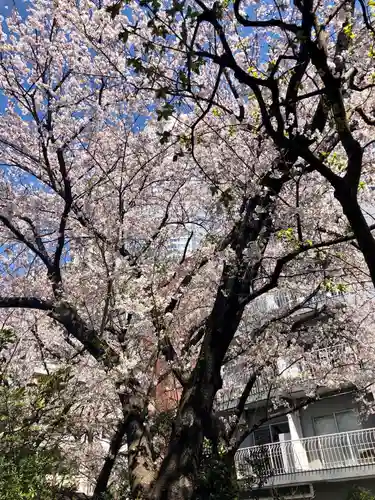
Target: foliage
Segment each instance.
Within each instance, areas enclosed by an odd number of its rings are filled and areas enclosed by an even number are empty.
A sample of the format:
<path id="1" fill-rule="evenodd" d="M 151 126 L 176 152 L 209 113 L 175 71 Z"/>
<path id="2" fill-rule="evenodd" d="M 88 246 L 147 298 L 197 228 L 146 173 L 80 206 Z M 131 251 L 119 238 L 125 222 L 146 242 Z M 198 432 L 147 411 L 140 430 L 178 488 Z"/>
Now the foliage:
<path id="1" fill-rule="evenodd" d="M 38 386 L 21 385 L 17 380 L 6 376 L 6 365 L 0 362 L 1 379 L 0 384 L 0 498 L 7 500 L 54 500 L 62 484 L 69 484 L 69 477 L 73 472 L 72 464 L 63 456 L 59 447 L 58 438 L 54 438 L 53 433 L 58 427 L 58 418 L 55 423 L 51 419 L 56 395 L 61 389 L 61 385 L 67 379 L 63 369 L 50 376 L 45 375 Z M 16 334 L 11 330 L 2 329 L 0 333 L 0 352 L 13 346 L 16 340 Z"/>
<path id="2" fill-rule="evenodd" d="M 0 497 L 5 500 L 42 499 L 55 499 L 59 487 L 65 483 L 74 470 L 72 466 L 63 456 L 51 433 L 54 428 L 44 429 L 44 412 L 48 413 L 48 406 L 39 404 L 43 395 L 39 395 L 36 399 L 37 405 L 31 404 L 29 400 L 30 396 L 24 388 L 14 388 L 1 385 L 0 392 L 1 403 L 0 412 Z M 49 434 L 48 439 L 43 438 L 45 434 Z"/>
<path id="3" fill-rule="evenodd" d="M 54 500 L 58 490 L 51 486 L 49 475 L 59 469 L 58 462 L 52 458 L 49 451 L 40 452 L 34 450 L 24 451 L 18 457 L 15 452 L 12 456 L 4 455 L 0 458 L 0 497 L 5 500 Z"/>
<path id="4" fill-rule="evenodd" d="M 118 460 L 116 469 L 113 473 L 111 482 L 108 488 L 108 490 L 103 496 L 103 500 L 119 500 L 131 498 L 131 493 L 129 481 L 129 477 L 126 460 L 126 457 L 123 457 L 122 460 Z"/>
<path id="5" fill-rule="evenodd" d="M 375 494 L 370 491 L 370 490 L 357 486 L 356 486 L 352 488 L 352 489 L 348 494 L 347 500 L 374 500 L 375 496 Z"/>
<path id="6" fill-rule="evenodd" d="M 226 455 L 224 445 L 219 450 L 215 450 L 211 442 L 206 440 L 203 446 L 201 461 L 200 462 L 199 473 L 194 500 L 235 500 L 238 498 L 239 488 L 235 474 L 233 462 L 229 464 Z"/>

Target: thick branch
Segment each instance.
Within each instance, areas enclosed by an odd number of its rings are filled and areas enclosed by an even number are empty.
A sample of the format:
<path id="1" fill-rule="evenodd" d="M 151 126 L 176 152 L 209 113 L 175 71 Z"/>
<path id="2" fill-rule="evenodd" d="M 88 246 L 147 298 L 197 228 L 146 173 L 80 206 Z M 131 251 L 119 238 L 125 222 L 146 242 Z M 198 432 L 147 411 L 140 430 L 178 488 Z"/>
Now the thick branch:
<path id="1" fill-rule="evenodd" d="M 276 287 L 281 274 L 285 265 L 301 254 L 311 250 L 323 248 L 327 248 L 331 246 L 346 242 L 349 242 L 356 239 L 356 235 L 353 232 L 349 235 L 343 236 L 311 245 L 303 244 L 296 250 L 284 256 L 277 260 L 274 270 L 268 283 L 255 292 L 241 299 L 247 304 L 256 298 Z M 375 224 L 369 227 L 369 230 L 375 230 Z"/>
<path id="2" fill-rule="evenodd" d="M 19 308 L 34 309 L 48 312 L 48 316 L 57 321 L 60 325 L 64 326 L 68 333 L 74 337 L 85 346 L 86 350 L 96 359 L 103 362 L 104 366 L 109 369 L 113 367 L 119 360 L 118 354 L 103 340 L 99 338 L 96 331 L 89 328 L 73 307 L 63 301 L 55 302 L 34 297 L 0 297 L 0 308 Z"/>
<path id="3" fill-rule="evenodd" d="M 284 22 L 284 21 L 277 19 L 263 20 L 259 21 L 251 20 L 247 19 L 240 14 L 240 4 L 241 0 L 235 0 L 234 5 L 234 10 L 235 16 L 238 22 L 244 26 L 249 27 L 267 28 L 276 27 L 281 29 L 285 31 L 289 31 L 293 33 L 297 33 L 300 28 L 297 25 Z"/>
<path id="4" fill-rule="evenodd" d="M 34 309 L 46 311 L 53 311 L 53 302 L 51 301 L 41 299 L 34 297 L 0 297 L 0 308 L 17 308 Z"/>
<path id="5" fill-rule="evenodd" d="M 106 492 L 108 487 L 108 483 L 116 460 L 120 450 L 123 443 L 124 437 L 126 433 L 127 425 L 127 419 L 118 422 L 116 430 L 111 439 L 110 445 L 107 456 L 98 477 L 93 495 L 93 500 L 102 500 Z"/>
<path id="6" fill-rule="evenodd" d="M 61 283 L 60 261 L 65 243 L 65 232 L 68 218 L 73 202 L 71 185 L 66 166 L 63 152 L 60 148 L 57 152 L 57 156 L 64 187 L 63 193 L 65 202 L 63 213 L 62 213 L 59 226 L 57 243 L 53 263 L 53 278 L 55 281 L 55 286 Z"/>
<path id="7" fill-rule="evenodd" d="M 14 236 L 19 242 L 24 244 L 36 255 L 40 258 L 49 271 L 51 268 L 51 263 L 47 255 L 36 246 L 27 239 L 21 231 L 19 231 L 9 219 L 3 215 L 0 215 L 0 220 L 4 225 L 6 227 L 11 231 Z"/>

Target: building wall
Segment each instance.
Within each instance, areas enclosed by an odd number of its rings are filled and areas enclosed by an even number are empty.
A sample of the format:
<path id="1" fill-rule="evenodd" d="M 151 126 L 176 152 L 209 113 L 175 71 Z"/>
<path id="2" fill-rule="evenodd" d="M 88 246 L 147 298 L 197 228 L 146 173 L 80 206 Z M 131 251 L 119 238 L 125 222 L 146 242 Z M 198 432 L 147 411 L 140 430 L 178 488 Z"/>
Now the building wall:
<path id="1" fill-rule="evenodd" d="M 314 483 L 314 491 L 315 493 L 314 500 L 347 500 L 348 496 L 352 490 L 354 486 L 361 487 L 375 494 L 375 477 L 370 479 L 360 480 L 356 481 L 344 482 L 332 482 Z"/>
<path id="2" fill-rule="evenodd" d="M 304 409 L 300 409 L 299 413 L 302 431 L 302 437 L 311 437 L 316 435 L 314 424 L 314 419 L 349 409 L 355 409 L 358 413 L 358 429 L 363 429 L 375 427 L 375 415 L 371 415 L 367 420 L 360 416 L 358 405 L 350 392 L 345 394 L 335 395 L 325 397 L 316 402 L 309 405 Z M 246 417 L 250 429 L 266 416 L 267 411 L 265 406 L 261 406 L 247 410 Z M 253 436 L 250 434 L 242 443 L 240 448 L 248 447 L 254 445 Z M 279 423 L 287 421 L 287 416 L 272 420 L 262 426 L 272 424 L 276 425 Z"/>
<path id="3" fill-rule="evenodd" d="M 155 390 L 155 404 L 157 411 L 167 411 L 176 408 L 180 399 L 182 391 L 181 387 L 173 375 L 171 374 L 158 383 Z M 164 360 L 158 359 L 156 366 L 156 374 L 158 375 L 164 371 L 166 363 Z"/>
<path id="4" fill-rule="evenodd" d="M 358 412 L 358 429 L 364 428 L 363 429 L 375 427 L 375 415 L 371 415 L 367 420 L 363 419 L 359 414 L 359 409 L 357 404 L 354 399 L 351 393 L 327 397 L 309 405 L 304 409 L 300 410 L 300 415 L 303 437 L 310 437 L 316 435 L 314 427 L 314 418 L 330 415 L 335 412 L 339 412 L 344 410 L 353 409 Z"/>
<path id="5" fill-rule="evenodd" d="M 293 486 L 289 487 L 292 489 L 289 494 L 295 495 L 296 499 L 301 500 L 304 498 L 312 500 L 349 500 L 350 496 L 353 491 L 354 487 L 359 487 L 374 494 L 375 494 L 375 478 L 369 479 L 362 479 L 355 481 L 350 481 L 310 483 L 313 487 L 313 497 L 309 495 L 304 496 L 300 489 L 298 496 L 298 486 L 296 486 L 294 492 L 293 491 Z M 275 500 L 282 500 L 285 489 L 278 490 L 276 487 L 273 491 L 271 489 L 261 495 L 260 495 L 255 491 L 251 493 L 247 492 L 243 492 L 240 496 L 241 499 L 246 500 L 253 500 L 265 498 L 269 500 L 272 498 Z M 303 484 L 307 487 L 307 482 Z"/>
<path id="6" fill-rule="evenodd" d="M 279 485 L 283 483 L 283 476 L 286 485 L 291 484 L 295 485 L 309 483 L 314 485 L 314 500 L 347 500 L 354 487 L 360 487 L 368 490 L 375 495 L 375 467 L 372 461 L 367 464 L 366 462 L 356 466 L 351 466 L 353 457 L 349 457 L 343 452 L 341 456 L 335 447 L 336 441 L 326 441 L 336 451 L 332 453 L 323 451 L 325 459 L 334 463 L 335 457 L 341 458 L 348 465 L 344 467 L 328 466 L 320 471 L 318 462 L 322 460 L 322 457 L 315 447 L 316 439 L 305 442 L 312 444 L 303 455 L 296 449 L 300 463 L 305 464 L 301 458 L 306 460 L 306 468 L 302 467 L 297 475 L 290 474 L 289 479 L 284 475 L 279 476 Z M 316 436 L 317 432 L 314 425 L 314 419 L 327 416 L 351 409 L 357 413 L 358 420 L 347 418 L 340 420 L 349 428 L 355 430 L 357 424 L 357 429 L 366 429 L 375 427 L 375 414 L 366 419 L 362 417 L 353 394 L 348 392 L 344 394 L 328 395 L 298 412 L 301 425 L 295 426 L 295 418 L 289 418 L 290 430 L 299 428 L 298 435 L 306 438 Z M 247 420 L 250 428 L 266 416 L 266 409 L 263 405 L 247 411 Z M 251 434 L 243 443 L 241 447 L 246 447 L 255 445 Z M 373 448 L 373 431 L 363 434 L 365 440 L 371 436 L 371 444 Z M 269 423 L 280 423 L 287 421 L 287 415 Z M 248 492 L 244 492 L 243 498 L 250 499 Z M 362 445 L 359 438 L 358 446 Z M 357 441 L 353 438 L 355 447 Z M 338 423 L 339 418 L 333 420 Z M 298 440 L 293 443 L 300 443 Z"/>

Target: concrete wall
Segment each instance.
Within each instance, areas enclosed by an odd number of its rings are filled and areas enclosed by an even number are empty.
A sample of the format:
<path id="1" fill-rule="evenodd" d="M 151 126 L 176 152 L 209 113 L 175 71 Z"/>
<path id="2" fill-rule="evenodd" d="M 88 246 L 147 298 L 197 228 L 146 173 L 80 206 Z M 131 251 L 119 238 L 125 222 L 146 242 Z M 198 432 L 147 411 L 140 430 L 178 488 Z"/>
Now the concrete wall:
<path id="1" fill-rule="evenodd" d="M 354 486 L 358 486 L 370 491 L 375 494 L 375 479 L 368 479 L 364 480 L 345 482 L 314 483 L 314 491 L 315 493 L 314 500 L 346 500 L 349 494 Z"/>
<path id="2" fill-rule="evenodd" d="M 313 497 L 307 495 L 298 497 L 298 500 L 303 500 L 303 498 L 308 498 L 311 500 L 348 500 L 348 496 L 352 493 L 354 487 L 359 487 L 374 494 L 375 496 L 375 478 L 369 479 L 361 479 L 354 481 L 326 482 L 314 483 L 310 483 L 313 487 Z M 255 500 L 265 498 L 273 498 L 276 500 L 283 500 L 283 493 L 285 494 L 286 490 L 284 489 L 279 490 L 276 488 L 270 488 L 259 495 L 256 491 L 250 492 L 242 492 L 239 497 L 244 500 Z M 293 494 L 297 496 L 297 484 Z M 303 484 L 307 486 L 308 482 Z M 293 486 L 291 486 L 292 492 L 293 490 Z"/>
<path id="3" fill-rule="evenodd" d="M 315 435 L 314 422 L 314 418 L 320 417 L 345 410 L 352 409 L 359 411 L 358 406 L 353 398 L 353 394 L 344 394 L 340 395 L 327 397 L 309 405 L 306 409 L 300 410 L 300 415 L 303 437 L 310 437 Z M 375 427 L 375 415 L 371 415 L 366 421 L 358 414 L 358 429 L 365 428 Z"/>
<path id="4" fill-rule="evenodd" d="M 314 490 L 314 500 L 347 500 L 349 494 L 355 485 L 367 489 L 375 495 L 375 468 L 371 463 L 367 466 L 369 470 L 363 471 L 363 467 L 359 469 L 353 468 L 330 469 L 323 471 L 320 478 L 318 472 L 314 472 L 312 476 L 299 476 L 301 483 L 313 482 Z M 345 394 L 327 396 L 303 409 L 302 408 L 299 412 L 303 437 L 311 437 L 315 435 L 314 420 L 315 418 L 350 409 L 355 409 L 358 413 L 358 429 L 375 427 L 375 414 L 365 420 L 360 416 L 358 406 L 351 393 Z M 259 408 L 248 410 L 247 415 L 247 419 L 250 428 L 266 416 L 266 407 L 259 407 Z M 242 447 L 251 446 L 254 444 L 251 435 L 243 442 Z M 285 416 L 269 423 L 285 422 L 288 418 Z M 341 477 L 333 475 L 335 471 L 341 472 Z M 245 494 L 244 498 L 251 498 Z M 298 481 L 294 483 L 298 485 Z"/>

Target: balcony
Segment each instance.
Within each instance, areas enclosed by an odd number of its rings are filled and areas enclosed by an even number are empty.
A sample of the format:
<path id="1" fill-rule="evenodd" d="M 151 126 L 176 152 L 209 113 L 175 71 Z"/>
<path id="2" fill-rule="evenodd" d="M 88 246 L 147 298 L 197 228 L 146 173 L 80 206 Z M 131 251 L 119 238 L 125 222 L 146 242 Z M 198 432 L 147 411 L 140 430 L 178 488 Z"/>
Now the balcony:
<path id="1" fill-rule="evenodd" d="M 235 369 L 229 371 L 223 374 L 223 389 L 217 395 L 217 408 L 220 410 L 224 410 L 232 408 L 236 406 L 246 384 L 248 382 L 249 376 L 242 363 L 235 366 Z M 248 398 L 247 403 L 249 403 L 266 399 L 268 394 L 268 387 L 259 377 L 256 380 Z"/>
<path id="2" fill-rule="evenodd" d="M 342 360 L 345 360 L 345 364 L 357 362 L 356 354 L 350 346 L 344 344 L 340 344 L 327 348 L 323 348 L 306 351 L 303 355 L 303 359 L 296 360 L 290 359 L 279 359 L 275 371 L 274 378 L 258 376 L 247 400 L 247 404 L 263 401 L 281 392 L 285 382 L 289 388 L 293 386 L 293 392 L 304 391 L 309 383 L 307 382 L 315 381 L 322 386 L 322 374 L 331 373 L 333 368 L 339 368 Z M 220 410 L 227 410 L 236 406 L 244 388 L 249 379 L 249 375 L 246 360 L 235 364 L 228 368 L 223 370 L 223 389 L 217 394 L 217 408 Z"/>
<path id="3" fill-rule="evenodd" d="M 375 476 L 375 428 L 323 435 L 295 440 L 283 439 L 291 436 L 289 434 L 279 435 L 279 442 L 239 449 L 235 458 L 236 469 L 238 479 L 244 483 L 245 488 L 246 484 L 259 485 L 284 485 L 297 483 L 366 477 Z"/>
<path id="4" fill-rule="evenodd" d="M 250 308 L 253 313 L 263 316 L 264 314 L 278 311 L 281 309 L 286 309 L 291 308 L 302 302 L 304 298 L 290 291 L 282 290 L 276 290 L 259 297 L 252 302 Z M 293 315 L 297 316 L 307 309 L 314 309 L 326 305 L 334 305 L 349 301 L 355 300 L 355 294 L 340 292 L 332 292 L 320 291 L 307 301 L 304 305 L 305 306 Z"/>

